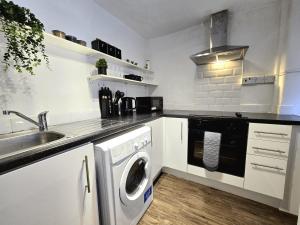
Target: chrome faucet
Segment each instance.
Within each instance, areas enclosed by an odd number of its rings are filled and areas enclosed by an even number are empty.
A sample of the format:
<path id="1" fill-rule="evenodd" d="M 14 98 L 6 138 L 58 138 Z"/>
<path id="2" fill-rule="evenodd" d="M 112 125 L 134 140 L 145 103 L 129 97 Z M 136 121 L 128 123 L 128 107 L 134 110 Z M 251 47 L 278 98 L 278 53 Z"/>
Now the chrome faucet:
<path id="1" fill-rule="evenodd" d="M 49 111 L 42 112 L 38 114 L 38 122 L 35 121 L 21 113 L 16 111 L 4 110 L 3 113 L 3 115 L 7 115 L 11 114 L 11 113 L 16 115 L 27 121 L 28 121 L 34 124 L 39 127 L 39 131 L 44 131 L 48 130 L 47 120 L 46 115 L 48 112 Z"/>

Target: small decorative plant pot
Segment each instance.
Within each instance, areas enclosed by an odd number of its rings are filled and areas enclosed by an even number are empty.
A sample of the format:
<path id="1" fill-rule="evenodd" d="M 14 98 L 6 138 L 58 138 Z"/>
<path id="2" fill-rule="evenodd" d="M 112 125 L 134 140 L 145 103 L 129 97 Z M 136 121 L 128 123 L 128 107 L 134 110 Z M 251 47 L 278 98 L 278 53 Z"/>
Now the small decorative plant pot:
<path id="1" fill-rule="evenodd" d="M 98 74 L 108 75 L 107 74 L 107 67 L 98 67 Z"/>

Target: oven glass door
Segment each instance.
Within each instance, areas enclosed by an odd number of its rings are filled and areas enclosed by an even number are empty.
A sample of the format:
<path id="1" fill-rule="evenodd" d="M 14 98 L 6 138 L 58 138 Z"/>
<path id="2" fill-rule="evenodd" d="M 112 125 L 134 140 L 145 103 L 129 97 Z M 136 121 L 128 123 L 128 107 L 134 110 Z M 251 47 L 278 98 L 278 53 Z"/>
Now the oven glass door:
<path id="1" fill-rule="evenodd" d="M 218 131 L 214 130 L 210 130 L 198 128 L 189 128 L 188 153 L 188 163 L 195 166 L 204 167 L 203 163 L 204 143 L 204 137 L 205 131 L 218 132 L 222 134 L 221 139 L 221 143 L 219 157 L 219 165 L 217 171 L 220 172 L 233 175 L 235 176 L 244 177 L 245 169 L 246 147 L 247 133 L 245 137 L 242 136 L 243 134 L 232 132 L 227 132 L 221 129 Z"/>

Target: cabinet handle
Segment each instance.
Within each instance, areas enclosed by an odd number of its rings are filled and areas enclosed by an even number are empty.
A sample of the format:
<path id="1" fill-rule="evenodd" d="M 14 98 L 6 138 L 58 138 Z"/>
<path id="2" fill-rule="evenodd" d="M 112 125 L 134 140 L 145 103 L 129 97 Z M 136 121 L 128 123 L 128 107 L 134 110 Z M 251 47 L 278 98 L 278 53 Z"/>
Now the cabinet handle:
<path id="1" fill-rule="evenodd" d="M 181 121 L 181 144 L 183 140 L 183 123 Z"/>
<path id="2" fill-rule="evenodd" d="M 285 169 L 275 166 L 271 166 L 255 163 L 251 163 L 251 165 L 261 167 L 273 169 L 282 171 L 283 170 Z"/>
<path id="3" fill-rule="evenodd" d="M 272 152 L 276 152 L 282 154 L 286 152 L 284 151 L 278 150 L 274 150 L 265 148 L 255 147 L 251 147 L 254 149 L 259 150 Z"/>
<path id="4" fill-rule="evenodd" d="M 275 135 L 284 136 L 288 136 L 288 134 L 284 133 L 278 133 L 270 132 L 258 131 L 254 131 L 254 133 L 259 134 L 264 134 Z"/>
<path id="5" fill-rule="evenodd" d="M 86 155 L 84 160 L 86 171 L 87 185 L 85 186 L 87 189 L 89 194 L 90 192 L 90 184 L 89 169 L 88 158 Z"/>

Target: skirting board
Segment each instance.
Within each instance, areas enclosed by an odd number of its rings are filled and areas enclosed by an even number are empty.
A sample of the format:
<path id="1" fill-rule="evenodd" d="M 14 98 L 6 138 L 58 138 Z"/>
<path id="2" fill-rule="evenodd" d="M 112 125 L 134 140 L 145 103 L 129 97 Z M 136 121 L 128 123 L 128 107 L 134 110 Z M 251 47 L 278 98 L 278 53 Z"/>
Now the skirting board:
<path id="1" fill-rule="evenodd" d="M 207 186 L 223 191 L 242 197 L 248 199 L 267 205 L 272 207 L 277 208 L 282 211 L 286 211 L 280 208 L 280 206 L 281 200 L 270 197 L 257 193 L 242 189 L 242 188 L 237 187 L 223 183 L 213 180 L 196 176 L 192 174 L 187 173 L 176 170 L 169 168 L 165 167 L 161 170 L 165 173 L 167 173 L 183 179 L 187 180 Z"/>

